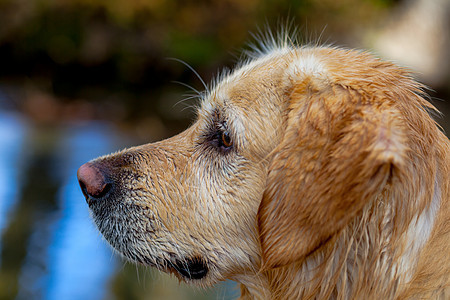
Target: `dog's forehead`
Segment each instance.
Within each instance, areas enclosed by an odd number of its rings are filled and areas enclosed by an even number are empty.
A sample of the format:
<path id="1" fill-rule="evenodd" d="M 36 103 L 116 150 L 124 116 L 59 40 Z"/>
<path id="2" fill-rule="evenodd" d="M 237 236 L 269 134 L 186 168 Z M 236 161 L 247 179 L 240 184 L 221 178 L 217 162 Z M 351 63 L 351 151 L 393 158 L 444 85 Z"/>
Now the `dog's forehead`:
<path id="1" fill-rule="evenodd" d="M 238 110 L 245 111 L 252 110 L 271 106 L 271 100 L 276 100 L 279 98 L 271 97 L 275 93 L 279 93 L 286 85 L 284 81 L 286 80 L 285 71 L 288 66 L 292 53 L 287 49 L 282 49 L 269 55 L 243 63 L 232 72 L 225 75 L 220 76 L 210 93 L 203 99 L 201 108 L 207 112 L 219 109 L 224 110 L 233 110 L 232 114 Z"/>
<path id="2" fill-rule="evenodd" d="M 299 49 L 282 48 L 260 57 L 240 64 L 233 72 L 220 76 L 210 93 L 204 98 L 203 105 L 206 109 L 214 107 L 222 108 L 226 108 L 230 106 L 235 106 L 245 110 L 249 108 L 263 108 L 268 106 L 269 110 L 272 104 L 278 105 L 281 103 L 272 103 L 273 101 L 280 100 L 280 97 L 270 97 L 273 96 L 278 96 L 291 87 L 293 82 L 300 82 L 307 78 L 324 82 L 329 80 L 329 72 L 326 60 L 326 53 L 322 53 L 321 49 L 313 49 L 307 47 Z"/>

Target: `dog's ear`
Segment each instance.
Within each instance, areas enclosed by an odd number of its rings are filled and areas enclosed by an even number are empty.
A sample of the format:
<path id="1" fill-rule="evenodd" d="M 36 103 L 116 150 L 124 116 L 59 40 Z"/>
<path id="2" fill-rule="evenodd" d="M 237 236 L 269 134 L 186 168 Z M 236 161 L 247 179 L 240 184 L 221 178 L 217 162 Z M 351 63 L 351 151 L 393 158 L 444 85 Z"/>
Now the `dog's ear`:
<path id="1" fill-rule="evenodd" d="M 278 267 L 304 258 L 325 243 L 357 215 L 365 205 L 380 193 L 392 174 L 403 161 L 405 152 L 403 127 L 399 113 L 393 106 L 392 102 L 379 96 L 372 96 L 339 86 L 331 86 L 321 88 L 311 82 L 305 82 L 292 90 L 285 134 L 283 140 L 271 155 L 267 185 L 258 213 L 258 223 L 263 259 L 263 269 Z"/>

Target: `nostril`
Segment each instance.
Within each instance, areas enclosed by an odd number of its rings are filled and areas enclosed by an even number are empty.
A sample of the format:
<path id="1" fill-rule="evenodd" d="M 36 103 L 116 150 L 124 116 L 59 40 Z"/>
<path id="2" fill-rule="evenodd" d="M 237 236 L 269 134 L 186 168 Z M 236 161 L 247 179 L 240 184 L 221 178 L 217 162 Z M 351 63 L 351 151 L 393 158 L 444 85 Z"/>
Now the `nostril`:
<path id="1" fill-rule="evenodd" d="M 97 198 L 101 198 L 105 196 L 109 193 L 110 190 L 112 185 L 109 183 L 105 183 L 102 188 L 102 189 L 96 196 Z"/>
<path id="2" fill-rule="evenodd" d="M 99 199 L 107 195 L 111 189 L 112 185 L 111 183 L 107 182 L 102 172 L 92 164 L 88 163 L 81 166 L 78 170 L 77 174 L 79 183 L 82 191 L 88 202 L 89 202 L 89 199 Z"/>

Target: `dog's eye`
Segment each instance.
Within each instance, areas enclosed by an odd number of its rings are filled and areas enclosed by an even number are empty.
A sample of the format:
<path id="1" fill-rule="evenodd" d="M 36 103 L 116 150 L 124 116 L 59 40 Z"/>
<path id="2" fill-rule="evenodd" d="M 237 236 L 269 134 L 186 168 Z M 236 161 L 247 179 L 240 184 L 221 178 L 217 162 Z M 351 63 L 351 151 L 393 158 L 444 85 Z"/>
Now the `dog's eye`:
<path id="1" fill-rule="evenodd" d="M 234 142 L 232 136 L 232 135 L 228 129 L 226 122 L 215 122 L 209 129 L 206 134 L 204 134 L 202 140 L 206 142 L 206 144 L 211 146 L 215 150 L 220 152 L 224 154 L 230 152 L 234 146 Z"/>
<path id="2" fill-rule="evenodd" d="M 233 144 L 230 136 L 228 132 L 227 131 L 223 131 L 221 134 L 220 142 L 222 143 L 219 145 L 225 148 L 230 148 Z"/>

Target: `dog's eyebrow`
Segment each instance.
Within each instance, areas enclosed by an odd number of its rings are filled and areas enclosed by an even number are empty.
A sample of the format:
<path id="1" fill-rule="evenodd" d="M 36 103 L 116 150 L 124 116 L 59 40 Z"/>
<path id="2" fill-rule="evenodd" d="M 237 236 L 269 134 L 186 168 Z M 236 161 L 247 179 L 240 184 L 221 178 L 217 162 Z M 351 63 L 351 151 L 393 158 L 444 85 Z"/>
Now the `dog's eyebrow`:
<path id="1" fill-rule="evenodd" d="M 218 122 L 222 122 L 226 121 L 224 117 L 223 113 L 220 112 L 223 111 L 223 108 L 220 108 L 216 107 L 212 112 L 212 117 L 213 121 Z"/>
<path id="2" fill-rule="evenodd" d="M 242 122 L 245 118 L 242 106 L 237 106 L 229 94 L 228 91 L 229 86 L 226 85 L 222 86 L 217 86 L 215 90 L 212 90 L 210 94 L 206 95 L 202 102 L 199 112 L 207 122 L 216 122 L 214 123 L 226 122 L 228 129 L 233 137 L 236 144 L 241 144 L 245 135 L 245 128 Z"/>

